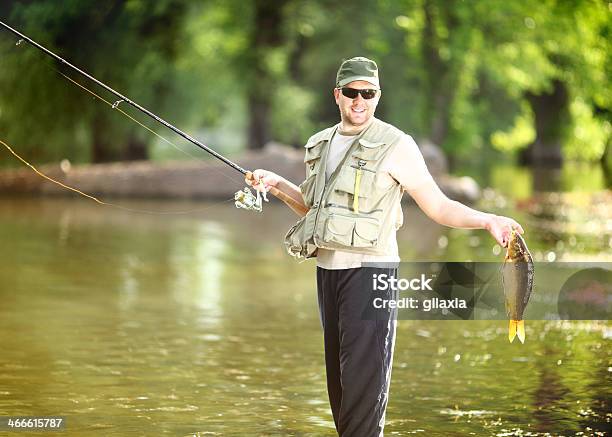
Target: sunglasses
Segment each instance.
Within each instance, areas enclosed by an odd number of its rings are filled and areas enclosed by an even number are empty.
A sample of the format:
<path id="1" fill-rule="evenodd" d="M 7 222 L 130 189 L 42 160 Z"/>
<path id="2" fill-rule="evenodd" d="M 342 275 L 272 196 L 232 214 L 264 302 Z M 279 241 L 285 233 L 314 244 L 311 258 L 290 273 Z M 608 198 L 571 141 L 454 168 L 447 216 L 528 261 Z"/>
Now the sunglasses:
<path id="1" fill-rule="evenodd" d="M 344 96 L 348 98 L 353 99 L 357 98 L 358 94 L 361 94 L 362 98 L 368 100 L 374 98 L 377 94 L 379 90 L 375 89 L 357 89 L 346 87 L 341 87 L 341 91 Z"/>

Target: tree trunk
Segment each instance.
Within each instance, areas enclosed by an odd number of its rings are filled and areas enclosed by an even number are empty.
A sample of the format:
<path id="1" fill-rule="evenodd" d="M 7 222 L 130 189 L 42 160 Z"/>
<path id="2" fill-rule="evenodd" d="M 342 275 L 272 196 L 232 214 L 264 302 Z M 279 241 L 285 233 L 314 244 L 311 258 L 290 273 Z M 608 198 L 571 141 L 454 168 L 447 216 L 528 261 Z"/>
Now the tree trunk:
<path id="1" fill-rule="evenodd" d="M 600 161 L 604 177 L 604 181 L 605 185 L 608 189 L 612 188 L 612 137 L 609 137 L 605 149 Z"/>
<path id="2" fill-rule="evenodd" d="M 269 114 L 271 106 L 271 102 L 269 98 L 264 97 L 260 95 L 262 93 L 251 92 L 248 98 L 249 109 L 248 146 L 249 149 L 261 149 L 271 139 L 270 134 L 270 125 Z"/>
<path id="3" fill-rule="evenodd" d="M 266 59 L 269 49 L 280 46 L 283 42 L 282 31 L 284 6 L 288 0 L 281 0 L 273 2 L 266 0 L 255 0 L 255 13 L 254 32 L 251 39 L 252 43 L 249 52 L 249 71 L 252 75 L 247 93 L 249 117 L 248 132 L 248 149 L 260 149 L 271 139 L 270 132 L 270 116 L 274 87 L 274 80 L 266 65 Z"/>
<path id="4" fill-rule="evenodd" d="M 563 82 L 556 80 L 553 83 L 553 90 L 549 93 L 534 94 L 530 93 L 526 96 L 534 114 L 535 121 L 536 139 L 521 155 L 520 159 L 522 164 L 533 166 L 539 166 L 561 168 L 563 160 L 561 151 L 562 131 L 568 119 L 568 110 L 569 100 L 567 90 Z"/>
<path id="5" fill-rule="evenodd" d="M 540 193 L 562 191 L 562 172 L 560 168 L 548 166 L 534 166 L 532 169 L 532 188 L 533 192 Z"/>
<path id="6" fill-rule="evenodd" d="M 130 161 L 143 160 L 148 160 L 149 158 L 147 144 L 132 134 L 128 136 L 126 147 L 122 151 L 122 160 Z"/>
<path id="7" fill-rule="evenodd" d="M 96 115 L 92 123 L 92 156 L 91 158 L 93 163 L 100 163 L 116 161 L 118 157 L 109 140 L 109 127 L 103 115 L 97 114 Z"/>
<path id="8" fill-rule="evenodd" d="M 422 52 L 426 75 L 426 99 L 425 122 L 429 129 L 429 137 L 433 143 L 439 145 L 443 144 L 448 135 L 450 126 L 450 108 L 453 100 L 455 84 L 450 82 L 453 80 L 449 62 L 442 59 L 439 53 L 442 43 L 436 31 L 436 20 L 443 20 L 449 32 L 449 40 L 453 31 L 458 25 L 456 17 L 452 15 L 451 11 L 438 4 L 433 0 L 424 0 L 423 7 L 425 22 L 422 38 Z"/>

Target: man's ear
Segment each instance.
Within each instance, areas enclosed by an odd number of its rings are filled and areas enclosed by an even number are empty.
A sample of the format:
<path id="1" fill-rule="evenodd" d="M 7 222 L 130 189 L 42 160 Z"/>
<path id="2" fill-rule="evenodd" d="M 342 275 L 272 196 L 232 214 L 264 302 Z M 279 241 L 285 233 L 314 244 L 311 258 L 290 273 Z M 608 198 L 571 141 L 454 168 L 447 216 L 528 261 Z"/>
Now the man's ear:
<path id="1" fill-rule="evenodd" d="M 339 103 L 339 99 L 340 91 L 338 88 L 334 88 L 333 90 L 333 94 L 337 105 Z"/>

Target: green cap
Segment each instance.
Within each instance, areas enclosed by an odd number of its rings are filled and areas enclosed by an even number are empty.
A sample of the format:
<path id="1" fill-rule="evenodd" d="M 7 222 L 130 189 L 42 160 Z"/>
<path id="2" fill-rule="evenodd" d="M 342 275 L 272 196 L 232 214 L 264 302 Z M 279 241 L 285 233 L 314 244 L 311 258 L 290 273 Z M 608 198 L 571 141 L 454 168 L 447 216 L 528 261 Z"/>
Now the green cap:
<path id="1" fill-rule="evenodd" d="M 337 73 L 336 82 L 336 87 L 342 87 L 351 82 L 360 80 L 369 82 L 379 88 L 380 88 L 378 74 L 378 69 L 377 64 L 373 61 L 364 57 L 356 57 L 343 61 Z"/>

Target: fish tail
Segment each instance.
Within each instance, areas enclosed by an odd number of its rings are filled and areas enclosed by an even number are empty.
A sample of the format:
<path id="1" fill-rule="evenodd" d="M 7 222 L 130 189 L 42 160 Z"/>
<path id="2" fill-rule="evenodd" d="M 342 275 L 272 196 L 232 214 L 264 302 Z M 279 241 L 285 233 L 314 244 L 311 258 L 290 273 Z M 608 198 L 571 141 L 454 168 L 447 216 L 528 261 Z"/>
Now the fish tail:
<path id="1" fill-rule="evenodd" d="M 517 321 L 515 320 L 510 320 L 509 323 L 509 329 L 508 338 L 511 343 L 512 343 L 517 333 Z"/>
<path id="2" fill-rule="evenodd" d="M 524 343 L 525 339 L 525 333 L 524 320 L 520 320 L 518 321 L 517 322 L 517 329 L 516 333 L 521 343 Z"/>

